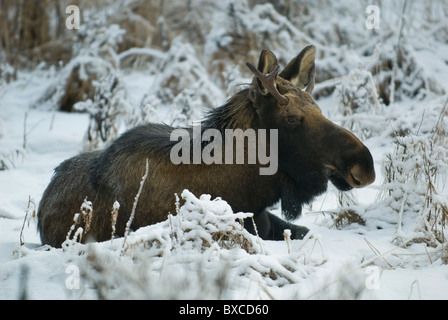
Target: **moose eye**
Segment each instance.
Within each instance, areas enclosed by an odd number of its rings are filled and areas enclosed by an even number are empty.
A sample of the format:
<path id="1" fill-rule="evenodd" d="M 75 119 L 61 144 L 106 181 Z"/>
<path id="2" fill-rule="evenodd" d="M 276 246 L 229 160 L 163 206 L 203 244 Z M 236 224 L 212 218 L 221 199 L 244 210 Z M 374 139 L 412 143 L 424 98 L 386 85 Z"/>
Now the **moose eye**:
<path id="1" fill-rule="evenodd" d="M 288 124 L 297 125 L 301 125 L 302 122 L 302 118 L 298 118 L 295 116 L 294 116 L 291 115 L 286 117 L 286 122 L 287 120 Z"/>
<path id="2" fill-rule="evenodd" d="M 297 123 L 295 122 L 297 121 L 296 117 L 292 116 L 288 116 L 287 118 L 287 122 L 291 124 Z"/>

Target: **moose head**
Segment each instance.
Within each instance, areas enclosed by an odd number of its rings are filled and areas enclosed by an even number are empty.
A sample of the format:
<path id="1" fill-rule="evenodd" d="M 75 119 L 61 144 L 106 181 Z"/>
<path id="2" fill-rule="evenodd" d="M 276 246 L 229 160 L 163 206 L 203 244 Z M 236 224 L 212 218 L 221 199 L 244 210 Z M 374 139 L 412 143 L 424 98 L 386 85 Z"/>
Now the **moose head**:
<path id="1" fill-rule="evenodd" d="M 294 203 L 299 202 L 290 210 L 286 209 L 286 213 L 296 211 L 299 204 L 311 200 L 310 194 L 314 195 L 325 191 L 329 179 L 339 190 L 345 191 L 354 188 L 361 188 L 372 183 L 375 179 L 375 174 L 372 156 L 368 149 L 360 140 L 347 130 L 333 123 L 325 117 L 311 95 L 315 81 L 315 62 L 316 49 L 312 45 L 307 47 L 296 57 L 279 73 L 280 68 L 274 54 L 268 50 L 262 50 L 257 68 L 248 61 L 247 65 L 254 74 L 254 79 L 250 96 L 259 118 L 260 128 L 278 129 L 278 152 L 279 170 L 291 179 L 296 188 L 302 190 L 286 195 L 287 200 L 283 197 L 281 202 Z M 293 218 L 297 215 L 291 213 Z"/>

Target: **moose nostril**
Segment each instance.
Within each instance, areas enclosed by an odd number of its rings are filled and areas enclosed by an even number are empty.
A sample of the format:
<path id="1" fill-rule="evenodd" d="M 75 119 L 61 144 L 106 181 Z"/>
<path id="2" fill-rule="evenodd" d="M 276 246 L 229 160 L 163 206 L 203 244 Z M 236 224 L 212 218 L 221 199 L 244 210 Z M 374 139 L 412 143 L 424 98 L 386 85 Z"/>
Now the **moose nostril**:
<path id="1" fill-rule="evenodd" d="M 356 186 L 360 186 L 361 184 L 361 182 L 351 173 L 350 172 L 353 181 Z"/>
<path id="2" fill-rule="evenodd" d="M 356 188 L 360 188 L 368 185 L 374 182 L 375 178 L 375 173 L 373 169 L 371 170 L 363 168 L 361 165 L 354 165 L 354 166 L 350 168 L 348 176 L 348 181 L 351 186 Z"/>
<path id="3" fill-rule="evenodd" d="M 369 183 L 364 183 L 362 178 L 364 173 L 363 172 L 362 168 L 358 165 L 354 165 L 350 170 L 349 173 L 352 186 L 353 187 L 357 187 L 355 188 L 361 187 Z"/>

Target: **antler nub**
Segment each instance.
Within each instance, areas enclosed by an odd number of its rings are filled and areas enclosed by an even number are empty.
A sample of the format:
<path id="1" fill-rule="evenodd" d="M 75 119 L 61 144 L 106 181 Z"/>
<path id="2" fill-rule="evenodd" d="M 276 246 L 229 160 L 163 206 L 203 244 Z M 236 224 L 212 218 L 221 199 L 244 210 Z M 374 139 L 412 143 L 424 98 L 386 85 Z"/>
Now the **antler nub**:
<path id="1" fill-rule="evenodd" d="M 246 63 L 247 66 L 261 82 L 264 88 L 266 88 L 269 93 L 271 93 L 278 102 L 280 105 L 284 105 L 288 104 L 288 98 L 278 92 L 275 82 L 277 76 L 279 72 L 280 67 L 277 65 L 272 72 L 268 74 L 264 74 L 257 69 L 254 65 L 249 62 Z"/>

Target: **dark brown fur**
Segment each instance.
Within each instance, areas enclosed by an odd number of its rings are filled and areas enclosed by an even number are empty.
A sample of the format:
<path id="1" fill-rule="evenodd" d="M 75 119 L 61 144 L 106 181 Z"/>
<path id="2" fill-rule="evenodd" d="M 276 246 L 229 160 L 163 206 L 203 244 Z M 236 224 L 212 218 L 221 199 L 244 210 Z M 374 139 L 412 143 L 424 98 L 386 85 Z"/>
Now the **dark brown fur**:
<path id="1" fill-rule="evenodd" d="M 132 225 L 133 229 L 163 221 L 169 213 L 175 213 L 175 194 L 180 195 L 185 188 L 198 196 L 205 193 L 226 200 L 235 211 L 253 212 L 260 236 L 266 239 L 281 239 L 284 228 L 291 228 L 294 239 L 303 237 L 309 229 L 288 223 L 267 212 L 266 208 L 281 200 L 283 213 L 289 219 L 297 218 L 300 214 L 302 205 L 325 191 L 329 179 L 341 190 L 365 186 L 374 180 L 373 160 L 367 148 L 352 134 L 332 123 L 323 116 L 309 93 L 300 90 L 307 86 L 314 67 L 315 48 L 310 45 L 296 57 L 275 80 L 279 93 L 287 98 L 288 104 L 280 105 L 267 89 L 255 78 L 252 86 L 239 92 L 224 105 L 211 111 L 202 123 L 202 129 L 213 128 L 222 131 L 226 129 L 277 129 L 279 136 L 279 169 L 274 175 L 259 175 L 260 164 L 184 164 L 174 165 L 170 160 L 170 150 L 178 142 L 170 140 L 170 133 L 174 128 L 160 124 L 145 124 L 129 130 L 103 151 L 81 154 L 63 162 L 55 171 L 55 175 L 44 193 L 38 212 L 38 225 L 43 243 L 58 247 L 65 240 L 69 229 L 73 224 L 73 215 L 78 212 L 85 197 L 93 203 L 93 215 L 90 230 L 83 238 L 99 241 L 110 239 L 112 230 L 110 217 L 114 201 L 118 201 L 120 206 L 116 228 L 116 236 L 123 236 L 145 168 L 146 159 L 149 159 L 149 173 L 140 196 Z M 274 54 L 263 50 L 258 67 L 262 74 L 272 72 L 277 63 Z M 297 121 L 292 124 L 287 122 L 292 117 Z M 253 232 L 250 223 L 245 227 Z"/>

